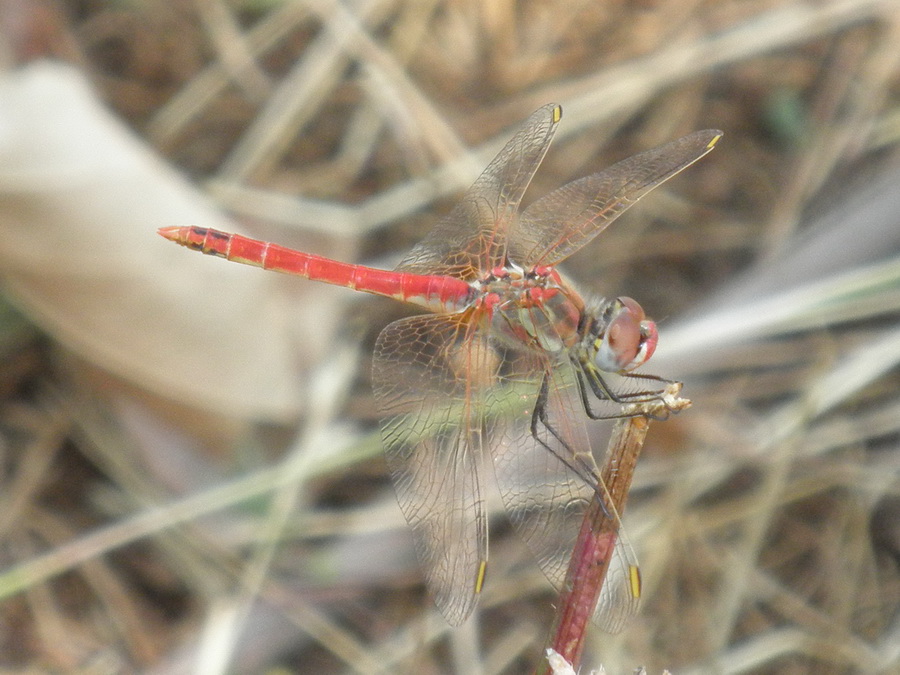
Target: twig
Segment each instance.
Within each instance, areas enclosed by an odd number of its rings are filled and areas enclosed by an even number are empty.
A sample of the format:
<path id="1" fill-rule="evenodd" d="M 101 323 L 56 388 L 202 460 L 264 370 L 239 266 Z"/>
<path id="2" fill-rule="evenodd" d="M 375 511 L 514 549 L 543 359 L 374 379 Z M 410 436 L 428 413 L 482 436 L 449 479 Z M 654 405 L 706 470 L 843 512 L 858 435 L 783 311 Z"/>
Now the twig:
<path id="1" fill-rule="evenodd" d="M 619 419 L 616 423 L 609 443 L 607 457 L 601 473 L 597 496 L 587 508 L 571 558 L 565 582 L 560 594 L 550 647 L 576 669 L 580 661 L 587 626 L 593 615 L 612 557 L 619 531 L 620 521 L 619 514 L 623 513 L 637 460 L 644 442 L 651 418 L 663 418 L 672 412 L 677 412 L 690 406 L 690 401 L 679 397 L 681 383 L 672 383 L 659 400 L 648 403 L 628 405 L 624 411 L 627 416 Z M 639 592 L 639 578 L 635 567 L 633 581 L 635 597 Z M 548 668 L 544 675 L 552 675 L 552 671 Z"/>

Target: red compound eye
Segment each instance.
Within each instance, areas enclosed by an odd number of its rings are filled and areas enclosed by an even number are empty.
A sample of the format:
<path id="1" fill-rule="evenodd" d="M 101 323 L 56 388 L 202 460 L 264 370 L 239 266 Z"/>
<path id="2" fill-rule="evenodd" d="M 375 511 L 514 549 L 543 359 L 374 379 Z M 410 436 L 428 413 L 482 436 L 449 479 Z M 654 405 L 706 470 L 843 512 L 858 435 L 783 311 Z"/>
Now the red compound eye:
<path id="1" fill-rule="evenodd" d="M 607 327 L 595 358 L 595 365 L 600 369 L 607 372 L 630 371 L 640 366 L 650 358 L 655 350 L 658 340 L 658 336 L 655 323 L 645 318 L 645 313 L 639 304 L 631 298 L 624 297 L 618 299 L 619 308 L 613 315 Z"/>

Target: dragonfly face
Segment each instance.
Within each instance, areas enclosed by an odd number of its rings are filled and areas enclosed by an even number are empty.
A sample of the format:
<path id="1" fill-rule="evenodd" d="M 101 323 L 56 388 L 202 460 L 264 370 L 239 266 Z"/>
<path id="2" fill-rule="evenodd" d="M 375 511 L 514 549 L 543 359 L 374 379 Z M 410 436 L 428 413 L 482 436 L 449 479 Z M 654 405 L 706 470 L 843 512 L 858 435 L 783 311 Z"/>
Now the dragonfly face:
<path id="1" fill-rule="evenodd" d="M 646 362 L 654 353 L 658 339 L 658 335 L 655 323 L 646 318 L 643 308 L 633 299 L 626 297 L 621 297 L 606 305 L 588 323 L 583 344 L 593 365 L 601 371 L 612 373 L 626 373 L 634 370 Z"/>
<path id="2" fill-rule="evenodd" d="M 583 314 L 580 330 L 581 342 L 568 352 L 576 374 L 582 405 L 587 416 L 592 419 L 608 419 L 622 414 L 595 412 L 592 406 L 590 393 L 597 401 L 624 404 L 658 400 L 671 382 L 659 377 L 632 373 L 652 356 L 656 348 L 658 337 L 655 323 L 646 318 L 643 308 L 631 298 L 621 297 L 611 301 L 602 300 L 588 307 Z M 620 390 L 620 384 L 629 383 L 633 386 L 637 382 L 650 384 L 649 388 L 630 389 L 626 386 Z"/>

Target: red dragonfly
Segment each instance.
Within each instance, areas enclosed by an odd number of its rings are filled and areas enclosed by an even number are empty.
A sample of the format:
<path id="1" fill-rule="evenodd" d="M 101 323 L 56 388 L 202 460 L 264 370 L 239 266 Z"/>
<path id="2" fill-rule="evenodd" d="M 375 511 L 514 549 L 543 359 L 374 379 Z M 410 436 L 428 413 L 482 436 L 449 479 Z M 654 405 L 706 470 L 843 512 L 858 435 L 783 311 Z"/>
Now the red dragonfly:
<path id="1" fill-rule="evenodd" d="M 653 355 L 658 330 L 631 298 L 585 299 L 552 267 L 587 244 L 634 202 L 708 153 L 722 135 L 718 130 L 700 131 L 619 162 L 607 170 L 564 185 L 519 212 L 520 201 L 546 153 L 561 117 L 561 107 L 551 103 L 533 113 L 449 214 L 391 272 L 340 262 L 236 235 L 197 227 L 162 228 L 161 235 L 189 248 L 238 262 L 406 301 L 431 312 L 392 322 L 379 334 L 374 355 L 374 383 L 386 456 L 401 508 L 413 532 L 427 584 L 442 614 L 453 625 L 461 625 L 473 610 L 483 586 L 488 556 L 488 529 L 484 497 L 486 464 L 491 463 L 509 517 L 551 582 L 560 588 L 584 508 L 604 487 L 592 455 L 586 420 L 622 416 L 623 404 L 661 400 L 667 381 L 631 372 Z M 638 607 L 639 578 L 633 552 L 621 533 L 593 620 L 609 632 L 617 632 Z"/>

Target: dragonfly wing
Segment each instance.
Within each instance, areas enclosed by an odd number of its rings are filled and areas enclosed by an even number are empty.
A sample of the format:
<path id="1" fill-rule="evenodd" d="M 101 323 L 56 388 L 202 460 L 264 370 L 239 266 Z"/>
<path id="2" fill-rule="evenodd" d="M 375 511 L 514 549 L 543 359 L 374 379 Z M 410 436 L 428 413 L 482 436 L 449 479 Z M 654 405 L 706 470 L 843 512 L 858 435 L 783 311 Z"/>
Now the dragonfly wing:
<path id="1" fill-rule="evenodd" d="M 489 409 L 498 410 L 505 405 L 508 411 L 496 426 L 492 448 L 495 473 L 503 500 L 513 525 L 554 587 L 562 589 L 575 542 L 587 507 L 597 489 L 600 473 L 593 458 L 573 366 L 565 359 L 555 360 L 545 354 L 523 353 L 517 355 L 507 354 L 501 377 L 502 387 L 496 388 L 494 397 L 507 397 L 507 403 L 489 402 Z M 619 632 L 639 607 L 639 581 L 637 564 L 633 551 L 624 537 L 618 536 L 610 566 L 593 619 L 598 626 L 610 633 Z M 544 402 L 545 418 L 532 429 L 532 417 L 543 387 L 546 394 Z"/>
<path id="2" fill-rule="evenodd" d="M 492 447 L 496 479 L 511 522 L 534 556 L 542 570 L 555 587 L 561 587 L 583 513 L 593 494 L 588 480 L 597 472 L 590 455 L 575 458 L 570 448 L 578 448 L 589 453 L 590 447 L 584 423 L 569 390 L 562 382 L 571 368 L 563 359 L 554 364 L 546 355 L 529 352 L 507 356 L 501 382 L 506 386 L 498 389 L 496 394 L 511 397 L 517 407 L 513 412 L 502 417 L 503 423 L 498 425 Z M 547 387 L 546 409 L 561 436 L 566 438 L 566 447 L 540 424 L 537 439 L 531 432 L 532 417 L 543 385 Z M 495 403 L 492 407 L 499 410 L 500 405 Z"/>
<path id="3" fill-rule="evenodd" d="M 623 528 L 620 526 L 609 568 L 592 619 L 595 624 L 607 633 L 614 634 L 620 633 L 637 611 L 640 603 L 641 583 L 637 558 Z"/>
<path id="4" fill-rule="evenodd" d="M 398 270 L 423 274 L 437 274 L 472 280 L 485 271 L 505 263 L 509 230 L 515 221 L 519 205 L 526 189 L 546 153 L 561 116 L 561 107 L 550 103 L 534 112 L 484 171 L 449 215 L 437 223 L 433 230 L 416 245 L 398 266 Z"/>
<path id="5" fill-rule="evenodd" d="M 496 353 L 483 341 L 473 327 L 460 316 L 423 315 L 399 320 L 385 327 L 377 341 L 373 366 L 374 388 L 380 415 L 385 453 L 400 506 L 412 530 L 428 586 L 448 623 L 460 626 L 474 609 L 487 561 L 487 520 L 482 496 L 483 450 L 485 423 L 478 384 L 488 387 L 494 376 Z"/>
<path id="6" fill-rule="evenodd" d="M 510 241 L 510 257 L 521 265 L 554 265 L 584 246 L 629 207 L 654 188 L 676 175 L 711 151 L 722 134 L 718 129 L 694 132 L 682 138 L 628 158 L 603 171 L 572 182 L 550 193 L 532 204 L 523 212 Z"/>

